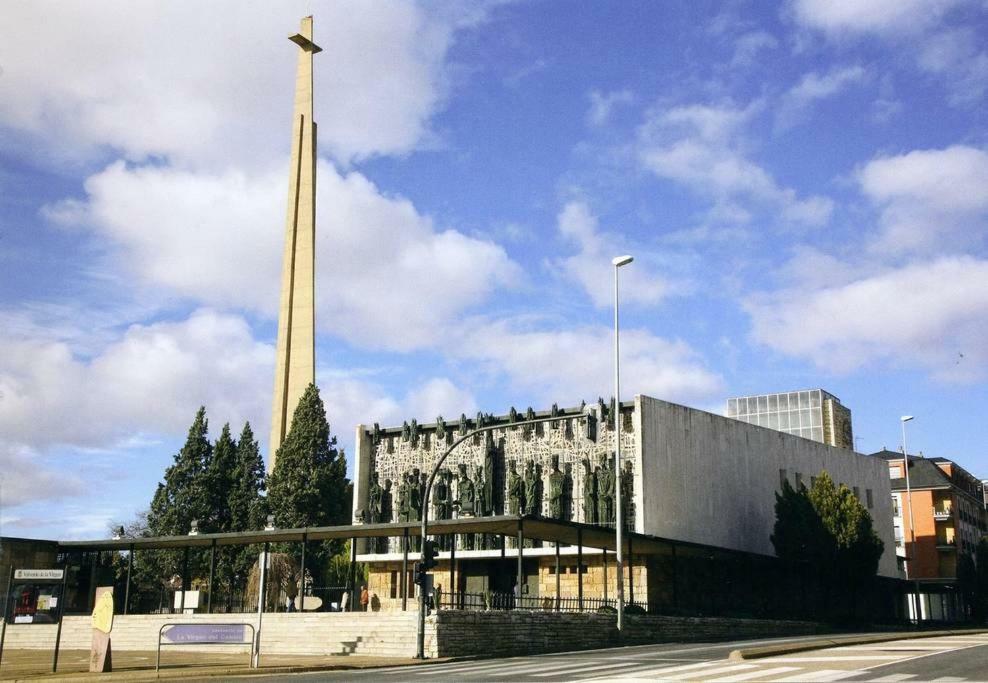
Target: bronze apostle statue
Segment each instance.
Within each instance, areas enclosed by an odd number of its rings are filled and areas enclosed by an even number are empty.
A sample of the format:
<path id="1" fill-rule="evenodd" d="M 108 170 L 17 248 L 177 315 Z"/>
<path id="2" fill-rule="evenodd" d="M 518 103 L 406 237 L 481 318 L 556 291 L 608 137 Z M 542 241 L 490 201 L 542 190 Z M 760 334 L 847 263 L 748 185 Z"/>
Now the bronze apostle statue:
<path id="1" fill-rule="evenodd" d="M 597 524 L 597 485 L 595 473 L 592 468 L 589 458 L 584 458 L 582 462 L 584 471 L 583 476 L 583 522 L 587 524 Z"/>
<path id="2" fill-rule="evenodd" d="M 549 517 L 559 520 L 564 518 L 564 481 L 565 477 L 559 468 L 559 456 L 555 453 L 552 457 L 552 470 L 549 475 Z"/>

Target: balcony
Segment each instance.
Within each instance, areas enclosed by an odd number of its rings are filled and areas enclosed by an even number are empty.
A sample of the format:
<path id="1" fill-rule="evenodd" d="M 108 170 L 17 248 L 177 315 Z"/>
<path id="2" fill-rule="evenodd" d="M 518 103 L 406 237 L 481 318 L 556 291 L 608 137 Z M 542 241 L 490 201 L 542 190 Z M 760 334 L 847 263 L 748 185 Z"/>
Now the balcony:
<path id="1" fill-rule="evenodd" d="M 953 515 L 952 508 L 950 507 L 933 507 L 933 516 L 936 521 L 946 521 L 951 519 Z"/>
<path id="2" fill-rule="evenodd" d="M 952 538 L 948 539 L 944 538 L 938 538 L 936 542 L 936 546 L 937 550 L 956 552 L 956 540 Z"/>

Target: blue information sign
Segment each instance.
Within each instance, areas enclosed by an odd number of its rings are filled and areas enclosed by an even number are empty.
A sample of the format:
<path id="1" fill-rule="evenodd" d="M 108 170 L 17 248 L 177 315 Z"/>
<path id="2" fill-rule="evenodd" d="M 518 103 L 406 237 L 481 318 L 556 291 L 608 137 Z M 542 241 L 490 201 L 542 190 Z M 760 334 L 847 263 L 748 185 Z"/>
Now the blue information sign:
<path id="1" fill-rule="evenodd" d="M 243 624 L 177 624 L 164 631 L 163 636 L 170 643 L 195 643 L 199 644 L 214 643 L 218 644 L 227 643 L 242 643 L 247 642 L 247 626 Z"/>

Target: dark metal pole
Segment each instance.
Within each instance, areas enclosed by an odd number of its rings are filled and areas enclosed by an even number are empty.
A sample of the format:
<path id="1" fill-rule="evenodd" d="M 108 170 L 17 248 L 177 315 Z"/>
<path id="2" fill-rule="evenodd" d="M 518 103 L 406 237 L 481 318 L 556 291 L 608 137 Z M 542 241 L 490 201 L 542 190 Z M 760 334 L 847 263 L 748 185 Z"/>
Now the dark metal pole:
<path id="1" fill-rule="evenodd" d="M 190 547 L 185 547 L 184 551 L 182 571 L 182 591 L 180 601 L 180 614 L 184 614 L 186 594 L 188 590 L 188 566 Z"/>
<path id="2" fill-rule="evenodd" d="M 606 605 L 608 597 L 608 588 L 607 565 L 607 552 L 606 548 L 602 548 L 603 558 L 603 597 Z"/>
<path id="3" fill-rule="evenodd" d="M 4 607 L 2 624 L 0 624 L 0 663 L 2 663 L 3 648 L 8 617 L 9 601 L 11 591 L 14 572 L 14 567 L 11 563 L 6 590 L 4 597 Z"/>
<path id="4" fill-rule="evenodd" d="M 214 589 L 216 541 L 214 538 L 211 543 L 210 556 L 209 584 L 209 591 L 207 597 L 207 614 L 211 614 L 211 606 Z"/>
<path id="5" fill-rule="evenodd" d="M 407 576 L 408 554 L 409 539 L 408 536 L 408 528 L 406 527 L 403 533 L 403 552 L 401 578 L 401 583 L 400 587 L 402 602 L 402 611 L 407 611 L 407 589 L 408 585 Z"/>
<path id="6" fill-rule="evenodd" d="M 299 610 L 304 612 L 305 590 L 306 551 L 307 541 L 307 533 L 303 533 L 301 545 L 301 559 L 300 582 L 300 594 Z"/>
<path id="7" fill-rule="evenodd" d="M 678 598 L 677 581 L 678 567 L 676 547 L 674 543 L 671 547 L 672 551 L 672 587 L 673 607 L 678 609 Z"/>
<path id="8" fill-rule="evenodd" d="M 134 545 L 130 544 L 126 579 L 126 583 L 123 614 L 127 616 L 129 608 L 129 598 L 134 555 Z"/>
<path id="9" fill-rule="evenodd" d="M 556 585 L 555 587 L 556 591 L 555 602 L 555 611 L 560 611 L 560 593 L 561 589 L 560 568 L 560 550 L 558 540 L 555 544 L 555 581 Z"/>
<path id="10" fill-rule="evenodd" d="M 518 519 L 517 537 L 518 545 L 516 582 L 518 598 L 515 607 L 517 609 L 521 608 L 523 592 L 523 580 L 524 576 L 523 567 L 523 547 L 524 543 L 523 530 L 523 519 Z"/>
<path id="11" fill-rule="evenodd" d="M 356 538 L 351 538 L 350 557 L 350 567 L 349 574 L 350 592 L 349 611 L 352 612 L 356 611 L 355 602 L 360 598 L 356 594 Z"/>
<path id="12" fill-rule="evenodd" d="M 628 573 L 629 599 L 629 604 L 634 604 L 634 580 L 633 575 L 634 569 L 633 540 L 630 534 L 627 539 L 628 543 L 628 563 L 627 561 Z"/>
<path id="13" fill-rule="evenodd" d="M 583 558 L 582 529 L 577 529 L 577 567 L 578 589 L 578 605 L 579 611 L 583 612 Z"/>
<path id="14" fill-rule="evenodd" d="M 53 656 L 52 668 L 52 672 L 55 673 L 57 669 L 58 658 L 63 619 L 64 612 L 68 570 L 67 561 L 63 566 L 63 572 L 62 589 L 59 596 L 58 623 L 56 634 Z"/>
<path id="15" fill-rule="evenodd" d="M 451 585 L 453 604 L 454 608 L 459 609 L 461 606 L 458 590 L 458 582 L 456 556 L 456 544 L 457 534 L 452 534 L 452 541 L 450 559 Z"/>
<path id="16" fill-rule="evenodd" d="M 477 435 L 504 428 L 504 425 L 493 425 L 473 430 L 455 440 L 435 463 L 423 491 L 421 504 L 422 508 L 420 537 L 421 541 L 419 547 L 421 552 L 420 561 L 425 562 L 425 540 L 428 535 L 428 506 L 431 489 L 440 468 L 453 450 L 463 442 Z M 425 605 L 425 591 L 420 591 L 420 602 L 417 639 L 417 651 L 416 658 L 424 659 Z M 514 427 L 525 426 L 573 419 L 576 415 L 560 416 L 519 421 L 513 424 Z"/>

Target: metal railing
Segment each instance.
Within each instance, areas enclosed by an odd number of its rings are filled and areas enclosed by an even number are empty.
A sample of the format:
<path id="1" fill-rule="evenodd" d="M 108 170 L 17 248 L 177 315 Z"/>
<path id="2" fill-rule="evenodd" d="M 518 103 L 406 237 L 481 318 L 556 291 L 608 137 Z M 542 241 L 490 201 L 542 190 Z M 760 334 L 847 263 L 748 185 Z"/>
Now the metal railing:
<path id="1" fill-rule="evenodd" d="M 441 592 L 439 608 L 446 610 L 511 610 L 515 609 L 550 612 L 554 611 L 567 612 L 594 612 L 602 610 L 616 611 L 617 602 L 615 598 L 585 597 L 581 599 L 576 596 L 560 596 L 548 595 L 536 596 L 525 594 L 518 596 L 512 593 L 500 592 L 479 593 L 457 592 Z M 633 605 L 643 611 L 647 611 L 647 603 L 635 601 L 625 606 Z M 435 607 L 434 599 L 431 606 Z"/>

